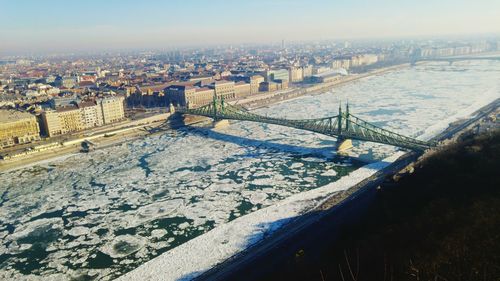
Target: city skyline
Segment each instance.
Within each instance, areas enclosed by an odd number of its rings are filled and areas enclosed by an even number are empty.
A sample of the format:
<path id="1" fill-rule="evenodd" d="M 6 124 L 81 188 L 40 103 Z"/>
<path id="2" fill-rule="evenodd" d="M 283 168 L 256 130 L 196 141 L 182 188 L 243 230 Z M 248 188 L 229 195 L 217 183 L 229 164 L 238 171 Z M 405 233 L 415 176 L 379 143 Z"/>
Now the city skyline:
<path id="1" fill-rule="evenodd" d="M 195 46 L 225 44 L 278 43 L 283 39 L 289 41 L 434 36 L 495 34 L 500 32 L 500 20 L 494 12 L 500 10 L 500 3 L 490 0 L 474 1 L 441 1 L 437 4 L 427 0 L 417 2 L 387 0 L 374 2 L 364 1 L 335 1 L 315 0 L 306 2 L 293 0 L 253 1 L 177 1 L 123 1 L 110 0 L 103 3 L 96 1 L 76 1 L 68 3 L 60 0 L 46 1 L 27 0 L 22 2 L 2 0 L 1 4 L 4 12 L 0 20 L 0 36 L 3 42 L 0 46 L 0 54 L 35 52 L 39 53 L 54 52 L 91 51 L 121 49 L 163 49 L 182 46 Z"/>

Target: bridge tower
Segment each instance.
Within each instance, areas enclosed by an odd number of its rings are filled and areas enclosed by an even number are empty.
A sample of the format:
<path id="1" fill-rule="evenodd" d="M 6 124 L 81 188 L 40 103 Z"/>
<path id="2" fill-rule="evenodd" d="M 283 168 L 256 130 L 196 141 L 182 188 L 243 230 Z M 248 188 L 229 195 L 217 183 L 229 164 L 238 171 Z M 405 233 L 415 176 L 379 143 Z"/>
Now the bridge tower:
<path id="1" fill-rule="evenodd" d="M 221 97 L 220 102 L 220 113 L 218 106 L 217 97 L 214 93 L 213 106 L 213 111 L 214 116 L 212 125 L 214 129 L 217 129 L 227 127 L 230 125 L 229 120 L 225 119 L 221 119 L 223 118 L 219 117 L 224 115 L 225 107 L 224 97 Z"/>
<path id="2" fill-rule="evenodd" d="M 338 117 L 338 135 L 339 137 L 342 133 L 342 113 L 341 104 L 339 104 L 339 108 L 338 112 L 339 110 Z"/>
<path id="3" fill-rule="evenodd" d="M 341 108 L 341 105 L 339 105 L 338 126 L 338 134 L 336 147 L 337 151 L 341 153 L 353 147 L 352 140 L 343 136 L 343 132 L 342 128 L 343 124 L 343 119 L 345 119 L 345 128 L 344 133 L 348 133 L 350 128 L 349 107 L 348 102 L 346 105 L 346 109 L 345 118 L 342 117 L 343 115 Z"/>

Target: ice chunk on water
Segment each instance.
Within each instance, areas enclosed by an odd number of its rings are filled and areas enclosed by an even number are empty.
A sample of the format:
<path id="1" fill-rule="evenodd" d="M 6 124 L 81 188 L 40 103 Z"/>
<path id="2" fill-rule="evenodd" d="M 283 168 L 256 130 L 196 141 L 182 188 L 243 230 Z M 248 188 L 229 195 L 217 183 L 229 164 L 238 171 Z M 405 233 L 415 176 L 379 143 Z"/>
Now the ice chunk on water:
<path id="1" fill-rule="evenodd" d="M 68 232 L 69 235 L 76 237 L 86 235 L 90 233 L 90 229 L 88 227 L 80 226 L 76 226 L 78 227 L 71 228 Z"/>
<path id="2" fill-rule="evenodd" d="M 152 220 L 172 215 L 177 209 L 183 205 L 184 200 L 180 199 L 175 199 L 153 203 L 139 208 L 138 210 L 129 212 L 126 214 L 131 215 L 130 219 L 127 223 L 127 227 L 134 227 L 136 226 Z"/>
<path id="3" fill-rule="evenodd" d="M 262 193 L 252 193 L 249 198 L 250 203 L 254 204 L 252 205 L 262 204 L 266 201 L 267 197 L 267 195 Z"/>
<path id="4" fill-rule="evenodd" d="M 7 239 L 12 240 L 18 240 L 22 238 L 26 238 L 35 239 L 46 236 L 48 232 L 57 232 L 62 229 L 63 221 L 61 218 L 52 218 L 48 219 L 40 219 L 26 224 L 17 229 L 13 234 L 8 236 Z"/>
<path id="5" fill-rule="evenodd" d="M 168 230 L 162 229 L 154 229 L 151 233 L 151 237 L 157 239 L 164 237 L 168 232 L 166 231 Z"/>
<path id="6" fill-rule="evenodd" d="M 127 256 L 136 252 L 142 249 L 146 243 L 146 239 L 140 236 L 125 235 L 121 235 L 114 238 L 114 240 L 110 242 L 103 247 L 100 251 L 106 254 L 113 258 L 121 258 Z"/>
<path id="7" fill-rule="evenodd" d="M 297 163 L 292 163 L 294 164 L 290 165 L 290 169 L 295 169 L 303 167 L 304 165 L 305 164 L 301 163 L 295 162 Z"/>
<path id="8" fill-rule="evenodd" d="M 328 170 L 320 174 L 322 176 L 327 176 L 332 177 L 337 175 L 337 172 L 335 170 L 331 169 Z"/>

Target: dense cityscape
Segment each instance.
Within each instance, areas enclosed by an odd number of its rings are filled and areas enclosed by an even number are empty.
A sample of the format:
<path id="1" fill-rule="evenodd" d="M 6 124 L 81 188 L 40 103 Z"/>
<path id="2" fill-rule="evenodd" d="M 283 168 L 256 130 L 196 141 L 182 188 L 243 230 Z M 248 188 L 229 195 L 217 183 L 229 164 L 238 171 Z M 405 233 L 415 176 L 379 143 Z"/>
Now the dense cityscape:
<path id="1" fill-rule="evenodd" d="M 140 52 L 121 55 L 79 55 L 28 57 L 7 57 L 0 61 L 0 116 L 2 123 L 0 149 L 32 143 L 34 147 L 23 147 L 20 155 L 50 148 L 58 148 L 57 144 L 36 146 L 42 139 L 46 142 L 54 137 L 79 132 L 119 122 L 129 122 L 138 110 L 162 109 L 168 112 L 170 106 L 194 108 L 209 104 L 214 96 L 230 101 L 236 101 L 251 97 L 258 100 L 278 95 L 289 95 L 295 90 L 316 85 L 330 86 L 374 69 L 414 62 L 418 59 L 472 55 L 500 50 L 500 41 L 497 37 L 479 40 L 443 41 L 406 41 L 370 42 L 356 41 L 289 44 L 284 39 L 280 44 L 269 46 L 227 46 L 211 49 L 178 50 L 167 52 Z M 5 159 L 16 155 L 12 149 L 2 155 Z"/>

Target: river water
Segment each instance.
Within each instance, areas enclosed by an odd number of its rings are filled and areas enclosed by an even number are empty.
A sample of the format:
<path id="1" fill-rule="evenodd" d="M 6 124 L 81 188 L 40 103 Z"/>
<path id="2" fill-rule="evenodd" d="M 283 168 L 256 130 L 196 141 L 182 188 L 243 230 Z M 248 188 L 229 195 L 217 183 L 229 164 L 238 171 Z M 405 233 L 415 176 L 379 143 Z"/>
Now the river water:
<path id="1" fill-rule="evenodd" d="M 333 151 L 335 140 L 326 136 L 278 126 L 234 121 L 230 127 L 214 131 L 203 127 L 185 128 L 85 154 L 73 155 L 62 159 L 0 174 L 0 280 L 39 280 L 47 277 L 53 280 L 109 280 L 135 268 L 147 261 L 214 228 L 239 217 L 274 204 L 295 194 L 316 188 L 335 181 L 369 162 L 377 161 L 393 153 L 398 149 L 384 145 L 362 142 L 354 142 L 355 147 L 348 157 L 336 156 Z M 476 103 L 488 101 L 500 96 L 500 62 L 487 61 L 453 63 L 432 63 L 366 78 L 338 88 L 329 93 L 315 96 L 306 96 L 257 110 L 259 114 L 289 118 L 314 118 L 337 115 L 339 103 L 348 101 L 352 113 L 373 123 L 410 136 L 423 138 L 436 123 L 452 121 L 451 117 Z"/>

